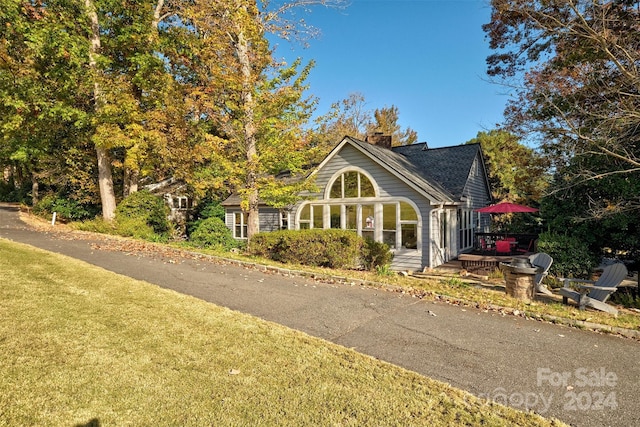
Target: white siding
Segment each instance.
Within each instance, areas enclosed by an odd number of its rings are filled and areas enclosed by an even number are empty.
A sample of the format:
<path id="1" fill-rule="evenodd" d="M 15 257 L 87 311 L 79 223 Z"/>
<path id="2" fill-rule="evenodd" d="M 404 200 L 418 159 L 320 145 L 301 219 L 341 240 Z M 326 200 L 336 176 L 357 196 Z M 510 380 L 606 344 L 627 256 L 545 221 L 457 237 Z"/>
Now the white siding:
<path id="1" fill-rule="evenodd" d="M 402 181 L 349 145 L 345 145 L 343 149 L 332 158 L 315 176 L 315 183 L 319 191 L 308 195 L 319 201 L 323 199 L 325 190 L 331 179 L 340 172 L 346 169 L 363 171 L 371 177 L 376 188 L 377 196 L 376 201 L 396 201 L 404 199 L 410 200 L 416 206 L 421 226 L 421 235 L 422 247 L 416 250 L 397 249 L 391 266 L 395 270 L 406 270 L 413 271 L 420 270 L 425 266 L 429 265 L 430 251 L 428 243 L 430 239 L 429 228 L 429 216 L 432 208 L 429 201 L 412 189 Z M 301 203 L 294 208 L 293 212 L 296 212 Z M 298 219 L 292 216 L 292 222 Z M 293 227 L 297 228 L 298 224 L 296 222 Z"/>

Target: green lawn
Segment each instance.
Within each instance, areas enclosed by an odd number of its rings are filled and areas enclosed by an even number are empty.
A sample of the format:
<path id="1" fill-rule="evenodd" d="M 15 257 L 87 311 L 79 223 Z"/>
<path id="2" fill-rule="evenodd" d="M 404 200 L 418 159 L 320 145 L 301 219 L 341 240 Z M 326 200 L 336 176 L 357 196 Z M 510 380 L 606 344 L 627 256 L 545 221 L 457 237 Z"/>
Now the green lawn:
<path id="1" fill-rule="evenodd" d="M 72 426 L 93 421 L 93 425 L 172 426 L 314 425 L 437 426 L 460 425 L 561 425 L 539 417 L 480 400 L 444 384 L 304 334 L 142 282 L 120 276 L 78 261 L 0 239 L 0 426 Z"/>

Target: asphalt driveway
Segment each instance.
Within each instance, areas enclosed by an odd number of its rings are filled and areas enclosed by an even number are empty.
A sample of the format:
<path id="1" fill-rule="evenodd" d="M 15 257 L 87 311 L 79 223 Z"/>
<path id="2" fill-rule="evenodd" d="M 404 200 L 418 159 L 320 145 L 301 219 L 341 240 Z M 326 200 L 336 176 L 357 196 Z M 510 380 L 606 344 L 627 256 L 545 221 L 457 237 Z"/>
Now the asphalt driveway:
<path id="1" fill-rule="evenodd" d="M 519 409 L 530 410 L 579 426 L 640 426 L 640 343 L 633 340 L 560 326 L 509 315 L 456 306 L 441 302 L 428 302 L 405 294 L 353 285 L 321 283 L 309 278 L 289 276 L 223 263 L 174 256 L 170 253 L 146 253 L 115 248 L 108 238 L 92 236 L 72 237 L 68 234 L 30 228 L 20 220 L 15 206 L 0 203 L 0 237 L 70 256 L 121 274 L 145 281 L 296 329 L 451 384 L 479 396 L 495 400 Z"/>

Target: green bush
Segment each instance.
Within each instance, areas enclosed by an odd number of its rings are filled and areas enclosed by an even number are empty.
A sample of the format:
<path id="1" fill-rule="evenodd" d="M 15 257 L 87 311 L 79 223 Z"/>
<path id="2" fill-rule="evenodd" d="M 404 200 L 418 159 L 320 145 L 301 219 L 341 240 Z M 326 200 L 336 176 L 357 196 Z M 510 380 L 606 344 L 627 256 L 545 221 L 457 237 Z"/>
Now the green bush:
<path id="1" fill-rule="evenodd" d="M 284 230 L 257 234 L 249 241 L 248 250 L 250 254 L 264 257 L 285 263 L 291 263 L 332 268 L 349 268 L 357 266 L 361 248 L 364 241 L 352 231 L 332 229 L 330 230 L 312 229 L 310 230 Z"/>
<path id="2" fill-rule="evenodd" d="M 233 237 L 229 228 L 225 225 L 224 221 L 217 217 L 211 217 L 201 221 L 193 231 L 190 236 L 190 241 L 195 245 L 201 247 L 214 248 L 228 250 L 239 246 Z"/>
<path id="3" fill-rule="evenodd" d="M 640 295 L 629 290 L 630 288 L 626 287 L 624 288 L 619 288 L 616 292 L 611 295 L 610 302 L 615 304 L 619 304 L 627 308 L 631 308 L 640 309 Z"/>
<path id="4" fill-rule="evenodd" d="M 162 242 L 168 240 L 166 234 L 160 234 L 156 233 L 152 226 L 146 223 L 145 218 L 135 217 L 126 217 L 120 216 L 116 218 L 116 234 L 126 237 L 132 237 L 149 241 Z"/>
<path id="5" fill-rule="evenodd" d="M 117 224 L 106 220 L 101 216 L 92 219 L 80 222 L 76 222 L 71 225 L 74 229 L 79 230 L 97 233 L 108 234 L 119 234 L 117 228 Z"/>
<path id="6" fill-rule="evenodd" d="M 34 214 L 43 216 L 48 215 L 52 215 L 55 211 L 57 220 L 64 221 L 81 221 L 92 217 L 96 215 L 96 211 L 95 208 L 84 206 L 73 200 L 64 198 L 53 194 L 49 194 L 42 198 L 33 208 Z"/>
<path id="7" fill-rule="evenodd" d="M 0 202 L 17 202 L 27 204 L 32 204 L 32 199 L 30 194 L 31 190 L 31 186 L 25 184 L 24 186 L 20 187 L 15 186 L 12 182 L 10 183 L 0 180 Z"/>
<path id="8" fill-rule="evenodd" d="M 144 224 L 150 227 L 157 234 L 164 234 L 168 232 L 171 227 L 168 219 L 169 209 L 165 202 L 160 198 L 147 191 L 141 191 L 130 194 L 116 207 L 116 221 L 123 227 L 129 226 L 129 224 Z"/>
<path id="9" fill-rule="evenodd" d="M 225 216 L 225 211 L 224 207 L 220 205 L 218 201 L 205 200 L 200 204 L 196 208 L 194 214 L 194 219 L 187 224 L 187 234 L 190 235 L 193 231 L 197 229 L 201 222 L 209 218 L 218 218 L 224 222 Z"/>
<path id="10" fill-rule="evenodd" d="M 393 259 L 393 254 L 390 250 L 388 245 L 384 243 L 375 241 L 369 238 L 364 240 L 361 252 L 361 257 L 365 268 L 369 270 L 378 270 L 383 267 L 390 265 Z"/>
<path id="11" fill-rule="evenodd" d="M 553 263 L 550 269 L 550 274 L 558 277 L 589 278 L 594 268 L 597 264 L 597 257 L 589 251 L 587 244 L 578 238 L 570 236 L 547 232 L 540 235 L 538 242 L 538 251 L 547 253 L 554 259 Z"/>

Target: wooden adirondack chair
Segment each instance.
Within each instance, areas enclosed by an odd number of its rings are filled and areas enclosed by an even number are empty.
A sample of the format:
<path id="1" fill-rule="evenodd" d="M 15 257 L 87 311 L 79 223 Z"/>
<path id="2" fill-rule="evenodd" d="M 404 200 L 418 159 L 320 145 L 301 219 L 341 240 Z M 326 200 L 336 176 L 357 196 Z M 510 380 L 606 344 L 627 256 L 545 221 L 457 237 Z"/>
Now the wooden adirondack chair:
<path id="1" fill-rule="evenodd" d="M 567 304 L 569 298 L 577 302 L 580 309 L 585 309 L 585 307 L 589 307 L 617 315 L 618 310 L 605 303 L 612 293 L 616 291 L 617 287 L 628 274 L 627 269 L 623 263 L 617 263 L 605 267 L 601 276 L 597 281 L 591 281 L 576 279 L 563 279 L 564 283 L 564 287 L 560 289 L 560 293 L 563 297 L 563 303 Z M 577 290 L 571 288 L 574 282 Z"/>
<path id="2" fill-rule="evenodd" d="M 542 282 L 544 278 L 548 275 L 548 272 L 553 262 L 553 258 L 549 255 L 545 253 L 537 253 L 529 256 L 529 260 L 532 265 L 538 267 L 543 271 L 535 275 L 534 279 L 534 283 L 536 292 L 545 293 L 543 294 L 552 295 L 552 293 Z"/>

